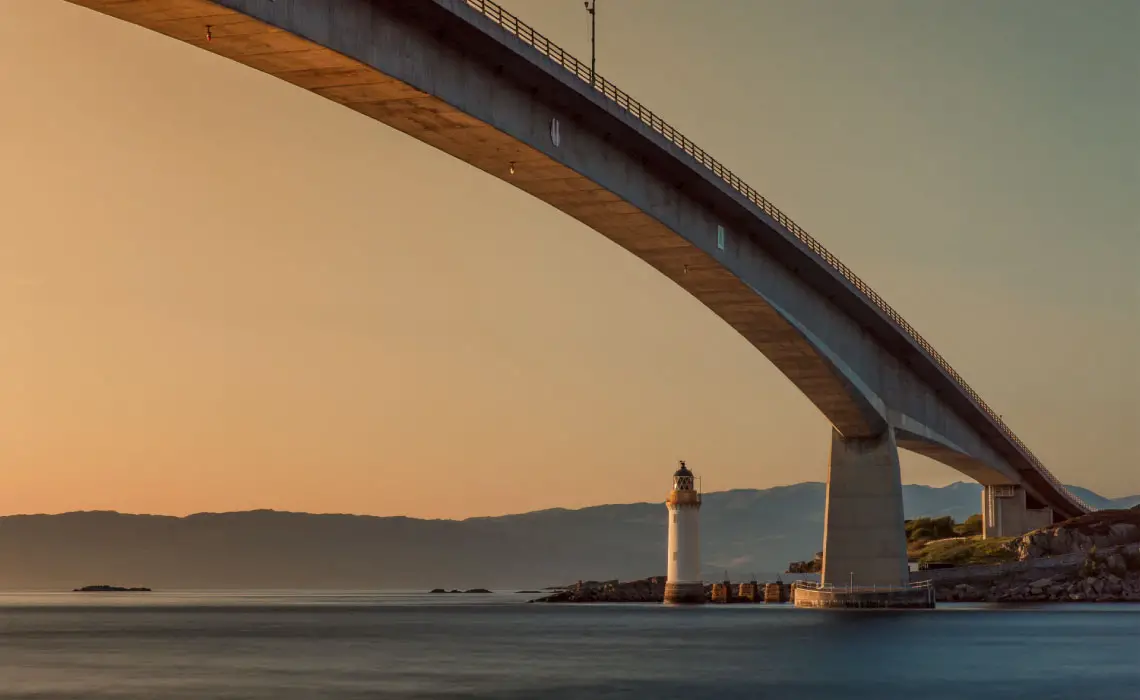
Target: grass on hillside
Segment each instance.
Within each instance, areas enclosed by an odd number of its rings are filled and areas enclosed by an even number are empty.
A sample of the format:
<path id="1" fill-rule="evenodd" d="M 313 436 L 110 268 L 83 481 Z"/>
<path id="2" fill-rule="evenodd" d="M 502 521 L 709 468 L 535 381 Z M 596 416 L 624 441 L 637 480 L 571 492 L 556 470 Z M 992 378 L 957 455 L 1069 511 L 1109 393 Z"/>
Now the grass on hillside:
<path id="1" fill-rule="evenodd" d="M 982 522 L 980 514 L 976 514 L 958 524 L 949 516 L 933 518 L 926 517 L 905 521 L 908 559 L 922 563 L 949 563 L 958 566 L 977 564 L 988 564 L 1016 560 L 1016 553 L 1002 546 L 1014 538 L 995 538 L 985 539 L 981 538 Z"/>
<path id="2" fill-rule="evenodd" d="M 1003 545 L 1017 538 L 995 538 L 983 539 L 979 536 L 926 541 L 912 544 L 908 549 L 909 557 L 922 563 L 951 563 L 957 566 L 964 566 L 978 564 L 993 564 L 1017 559 L 1016 551 Z"/>

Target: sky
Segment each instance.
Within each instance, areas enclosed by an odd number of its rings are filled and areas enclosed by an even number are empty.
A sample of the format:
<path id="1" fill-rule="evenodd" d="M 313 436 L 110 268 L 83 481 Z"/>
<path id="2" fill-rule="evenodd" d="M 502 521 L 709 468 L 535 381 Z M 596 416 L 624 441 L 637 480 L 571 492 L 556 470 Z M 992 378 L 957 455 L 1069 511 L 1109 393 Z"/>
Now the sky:
<path id="1" fill-rule="evenodd" d="M 681 289 L 592 230 L 510 186 L 370 119 L 235 63 L 58 0 L 0 0 L 0 514 L 100 509 L 173 514 L 258 508 L 452 518 L 664 498 L 676 459 L 688 459 L 708 491 L 826 480 L 830 427 L 820 413 L 752 346 Z M 597 71 L 657 112 L 772 200 L 868 281 L 942 353 L 1060 479 L 1115 497 L 1140 492 L 1140 125 L 1140 5 L 1130 0 L 862 0 L 599 0 Z M 505 0 L 504 6 L 581 58 L 589 55 L 588 19 L 579 0 Z M 904 481 L 940 485 L 965 478 L 948 467 L 904 453 Z"/>

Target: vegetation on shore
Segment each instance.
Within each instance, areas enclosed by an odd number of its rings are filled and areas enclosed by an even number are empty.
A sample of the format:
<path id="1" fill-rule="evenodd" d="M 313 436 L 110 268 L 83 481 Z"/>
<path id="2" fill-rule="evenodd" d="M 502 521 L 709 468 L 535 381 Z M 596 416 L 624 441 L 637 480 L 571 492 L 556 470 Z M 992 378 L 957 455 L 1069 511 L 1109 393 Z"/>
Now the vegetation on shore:
<path id="1" fill-rule="evenodd" d="M 925 517 L 904 521 L 908 544 L 958 537 L 968 537 L 982 534 L 982 519 L 980 514 L 974 514 L 961 523 L 956 523 L 952 517 L 948 516 L 933 518 Z"/>
<path id="2" fill-rule="evenodd" d="M 980 535 L 925 542 L 914 548 L 908 548 L 908 557 L 922 564 L 940 563 L 961 566 L 998 563 L 1017 560 L 1018 556 L 1016 548 L 1011 546 L 1017 538 L 992 538 L 984 539 Z"/>
<path id="3" fill-rule="evenodd" d="M 955 566 L 964 566 L 980 564 L 993 564 L 1017 559 L 1017 550 L 1009 544 L 1016 538 L 982 538 L 982 519 L 980 514 L 974 514 L 961 523 L 957 523 L 949 516 L 937 518 L 919 518 L 905 522 L 908 559 L 924 564 L 951 564 Z"/>

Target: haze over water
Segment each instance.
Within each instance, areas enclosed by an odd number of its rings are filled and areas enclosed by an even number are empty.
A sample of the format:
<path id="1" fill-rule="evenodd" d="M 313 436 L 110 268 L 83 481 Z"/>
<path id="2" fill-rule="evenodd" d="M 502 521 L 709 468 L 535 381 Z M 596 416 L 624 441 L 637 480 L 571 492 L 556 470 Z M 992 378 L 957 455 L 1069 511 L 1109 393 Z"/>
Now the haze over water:
<path id="1" fill-rule="evenodd" d="M 1127 604 L 1005 608 L 947 605 L 933 612 L 822 612 L 763 605 L 676 609 L 655 605 L 525 606 L 526 594 L 434 596 L 412 593 L 272 593 L 157 593 L 133 596 L 62 594 L 0 594 L 0 700 L 83 698 L 126 700 L 436 698 L 715 698 L 722 700 L 785 697 L 805 699 L 875 698 L 1089 700 L 1134 698 L 1140 685 L 1140 606 Z"/>

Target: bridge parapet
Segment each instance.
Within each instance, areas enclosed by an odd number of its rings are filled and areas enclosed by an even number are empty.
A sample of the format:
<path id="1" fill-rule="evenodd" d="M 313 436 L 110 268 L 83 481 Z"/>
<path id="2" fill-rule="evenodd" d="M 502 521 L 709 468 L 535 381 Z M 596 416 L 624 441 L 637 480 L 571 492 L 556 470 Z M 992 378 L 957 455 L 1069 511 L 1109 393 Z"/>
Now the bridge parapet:
<path id="1" fill-rule="evenodd" d="M 872 288 L 798 224 L 738 176 L 657 115 L 585 64 L 491 0 L 459 0 L 569 72 L 678 148 L 756 206 L 867 300 L 886 318 L 895 324 L 911 342 L 927 356 L 992 423 L 998 430 L 1047 481 L 1056 491 L 1087 512 L 1095 510 L 1069 490 L 1044 465 L 1028 447 L 932 345 Z"/>

